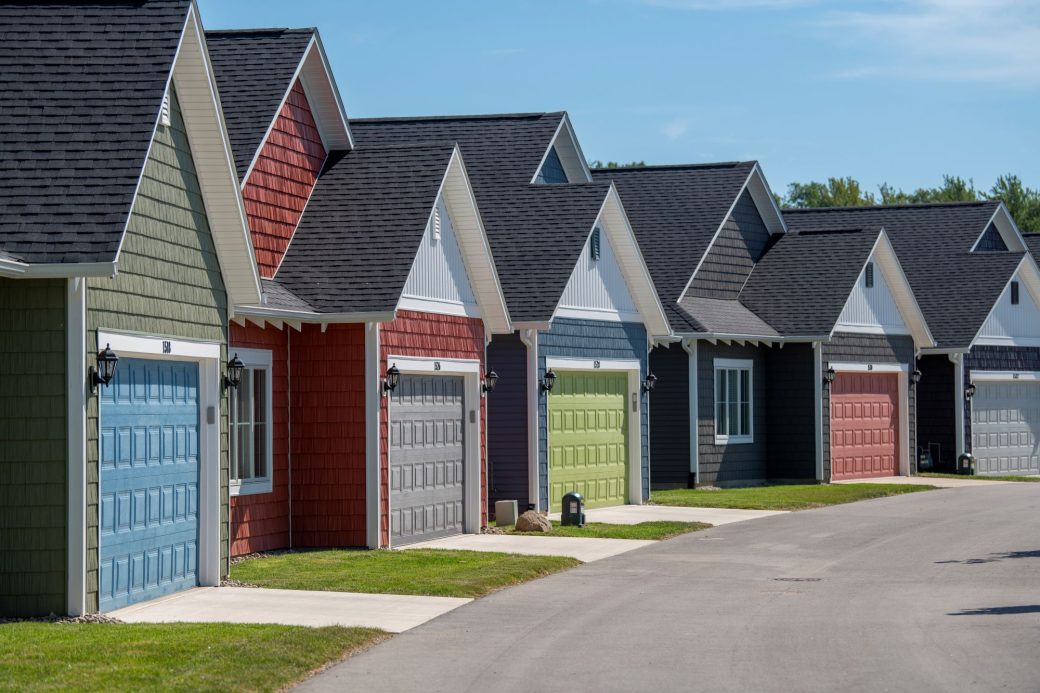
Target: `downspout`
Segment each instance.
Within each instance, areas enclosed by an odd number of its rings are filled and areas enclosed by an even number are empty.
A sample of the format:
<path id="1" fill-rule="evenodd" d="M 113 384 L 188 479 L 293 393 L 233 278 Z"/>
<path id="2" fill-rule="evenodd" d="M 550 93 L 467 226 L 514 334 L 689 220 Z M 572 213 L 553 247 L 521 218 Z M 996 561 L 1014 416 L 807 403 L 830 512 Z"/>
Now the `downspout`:
<path id="1" fill-rule="evenodd" d="M 955 446 L 955 461 L 966 452 L 965 430 L 964 367 L 964 353 L 949 354 L 950 361 L 954 364 L 954 395 L 953 399 L 954 405 Z"/>
<path id="2" fill-rule="evenodd" d="M 700 484 L 699 460 L 699 412 L 698 387 L 698 347 L 696 339 L 687 339 L 681 341 L 682 348 L 689 354 L 688 377 L 688 419 L 690 427 L 689 440 L 690 477 L 694 489 Z"/>
<path id="3" fill-rule="evenodd" d="M 540 392 L 540 385 L 538 377 L 538 331 L 530 328 L 519 332 L 520 339 L 527 349 L 527 377 L 528 461 L 529 502 L 536 511 L 540 509 L 539 500 L 538 440 L 539 436 L 538 423 L 538 412 Z"/>

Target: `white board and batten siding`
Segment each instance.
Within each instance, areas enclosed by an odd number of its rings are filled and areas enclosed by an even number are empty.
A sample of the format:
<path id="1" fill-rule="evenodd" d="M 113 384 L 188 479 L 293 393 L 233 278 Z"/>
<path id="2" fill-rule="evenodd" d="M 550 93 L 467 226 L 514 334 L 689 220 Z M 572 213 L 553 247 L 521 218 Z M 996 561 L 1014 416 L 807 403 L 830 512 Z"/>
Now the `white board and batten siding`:
<path id="1" fill-rule="evenodd" d="M 642 322 L 642 317 L 630 291 L 606 230 L 599 229 L 600 256 L 598 260 L 594 259 L 590 247 L 595 231 L 587 240 L 557 307 L 554 317 L 562 317 L 620 322 Z"/>
<path id="2" fill-rule="evenodd" d="M 872 255 L 867 264 L 873 266 L 873 287 L 867 287 L 866 276 L 867 271 L 866 267 L 861 272 L 835 327 L 837 332 L 846 332 L 878 334 L 911 334 L 905 322 L 880 265 Z"/>
<path id="3" fill-rule="evenodd" d="M 402 309 L 480 318 L 481 312 L 471 284 L 452 218 L 443 199 L 438 199 L 435 212 L 428 223 L 404 288 L 398 307 Z"/>
<path id="4" fill-rule="evenodd" d="M 1022 281 L 1019 272 L 1014 275 L 1012 282 L 1018 282 L 1019 304 L 1012 304 L 1011 299 L 1012 290 L 1010 282 L 1005 288 L 984 324 L 975 342 L 981 345 L 1016 346 L 1040 346 L 1040 310 L 1031 291 L 1027 287 L 1026 282 Z"/>

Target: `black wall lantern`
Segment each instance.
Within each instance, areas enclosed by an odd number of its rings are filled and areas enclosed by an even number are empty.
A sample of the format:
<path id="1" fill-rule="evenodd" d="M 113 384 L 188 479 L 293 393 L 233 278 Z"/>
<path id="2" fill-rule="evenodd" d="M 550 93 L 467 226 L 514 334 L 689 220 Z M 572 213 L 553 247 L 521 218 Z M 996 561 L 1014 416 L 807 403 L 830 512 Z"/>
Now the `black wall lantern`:
<path id="1" fill-rule="evenodd" d="M 828 385 L 832 384 L 836 376 L 836 371 L 832 368 L 828 368 L 824 375 L 824 382 Z"/>
<path id="2" fill-rule="evenodd" d="M 544 392 L 551 392 L 555 384 L 556 378 L 557 377 L 554 371 L 550 369 L 546 371 L 541 382 L 541 390 Z"/>
<path id="3" fill-rule="evenodd" d="M 114 376 L 119 357 L 110 347 L 107 343 L 106 348 L 97 354 L 97 368 L 91 367 L 88 372 L 88 380 L 92 393 L 97 393 L 99 385 L 109 385 Z"/>
<path id="4" fill-rule="evenodd" d="M 394 363 L 386 372 L 382 387 L 384 393 L 392 393 L 398 386 L 400 379 L 400 371 Z"/>
<path id="5" fill-rule="evenodd" d="M 241 381 L 242 373 L 245 368 L 245 365 L 236 353 L 226 364 L 226 373 L 224 377 L 224 389 L 233 388 L 237 389 Z"/>
<path id="6" fill-rule="evenodd" d="M 976 387 L 974 383 L 969 383 L 966 387 L 964 393 L 965 398 L 969 400 L 973 398 L 976 393 Z"/>
<path id="7" fill-rule="evenodd" d="M 655 386 L 658 379 L 651 371 L 646 377 L 642 385 L 642 389 L 644 393 L 649 393 L 653 391 Z"/>
<path id="8" fill-rule="evenodd" d="M 499 376 L 497 374 L 494 370 L 490 370 L 485 374 L 482 386 L 482 391 L 485 393 L 489 393 L 493 392 L 497 384 Z"/>
<path id="9" fill-rule="evenodd" d="M 919 370 L 915 369 L 910 375 L 910 382 L 912 386 L 916 386 L 920 381 L 923 373 Z"/>

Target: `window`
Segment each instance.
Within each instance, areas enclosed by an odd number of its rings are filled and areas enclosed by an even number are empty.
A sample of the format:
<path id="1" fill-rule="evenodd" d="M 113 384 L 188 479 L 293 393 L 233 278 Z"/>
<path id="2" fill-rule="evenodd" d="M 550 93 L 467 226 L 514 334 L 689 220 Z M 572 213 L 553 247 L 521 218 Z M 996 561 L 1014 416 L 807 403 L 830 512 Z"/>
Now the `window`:
<path id="1" fill-rule="evenodd" d="M 1010 299 L 1012 305 L 1018 305 L 1020 300 L 1019 283 L 1018 281 L 1012 281 L 1010 285 Z"/>
<path id="2" fill-rule="evenodd" d="M 874 272 L 874 262 L 868 262 L 866 266 L 864 274 L 865 276 L 865 288 L 873 288 L 875 283 Z"/>
<path id="3" fill-rule="evenodd" d="M 714 364 L 715 378 L 715 444 L 744 443 L 753 443 L 753 391 L 752 386 L 753 362 L 749 360 L 716 359 Z"/>
<path id="4" fill-rule="evenodd" d="M 238 388 L 229 389 L 230 478 L 232 496 L 272 491 L 272 410 L 271 353 L 266 351 L 238 349 L 237 352 L 245 365 Z"/>

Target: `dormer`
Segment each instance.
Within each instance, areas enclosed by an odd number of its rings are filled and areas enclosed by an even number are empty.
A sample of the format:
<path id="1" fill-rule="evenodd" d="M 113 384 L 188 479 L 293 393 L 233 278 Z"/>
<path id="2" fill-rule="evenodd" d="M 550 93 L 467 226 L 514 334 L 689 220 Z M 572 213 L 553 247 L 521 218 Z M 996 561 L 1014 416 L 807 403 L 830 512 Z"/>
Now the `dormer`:
<path id="1" fill-rule="evenodd" d="M 533 184 L 560 184 L 592 182 L 591 174 L 567 114 L 564 114 L 531 182 Z"/>
<path id="2" fill-rule="evenodd" d="M 1017 226 L 1004 204 L 1000 202 L 993 215 L 971 249 L 972 253 L 987 252 L 1026 252 L 1025 243 Z"/>

